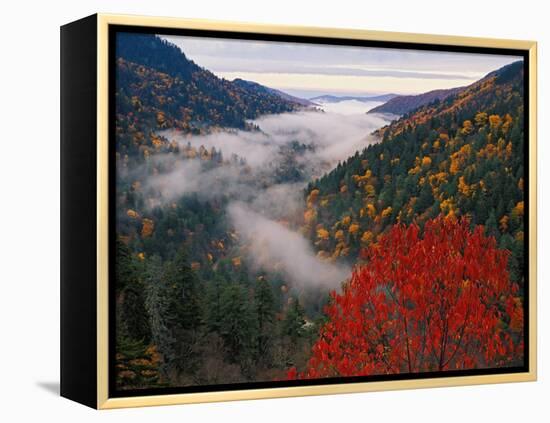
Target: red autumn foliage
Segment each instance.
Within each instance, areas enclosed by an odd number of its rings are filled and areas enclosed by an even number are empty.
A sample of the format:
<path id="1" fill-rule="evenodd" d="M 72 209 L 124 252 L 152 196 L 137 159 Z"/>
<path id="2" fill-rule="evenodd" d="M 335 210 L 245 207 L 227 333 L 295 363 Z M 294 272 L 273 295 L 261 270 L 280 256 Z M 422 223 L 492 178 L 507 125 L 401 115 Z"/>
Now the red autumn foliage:
<path id="1" fill-rule="evenodd" d="M 331 303 L 325 308 L 329 321 L 322 327 L 305 371 L 300 373 L 293 367 L 287 374 L 288 379 L 406 373 L 481 368 L 517 365 L 523 358 L 523 306 L 518 294 L 518 286 L 510 281 L 507 269 L 509 251 L 497 249 L 495 238 L 485 236 L 483 227 L 478 226 L 471 233 L 469 221 L 439 217 L 426 223 L 423 232 L 415 223 L 409 226 L 395 225 L 379 241 L 363 252 L 367 263 L 356 268 L 341 294 L 331 292 Z"/>

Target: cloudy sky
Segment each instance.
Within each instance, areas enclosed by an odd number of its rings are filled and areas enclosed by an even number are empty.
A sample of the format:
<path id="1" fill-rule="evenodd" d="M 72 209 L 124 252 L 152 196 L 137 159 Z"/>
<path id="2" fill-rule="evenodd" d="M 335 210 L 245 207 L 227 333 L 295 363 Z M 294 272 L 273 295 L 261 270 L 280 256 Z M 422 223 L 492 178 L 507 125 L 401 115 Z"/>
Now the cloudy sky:
<path id="1" fill-rule="evenodd" d="M 162 36 L 181 48 L 184 53 L 198 64 L 229 80 L 240 78 L 250 80 L 305 98 L 323 94 L 364 95 L 392 93 L 401 94 L 415 94 L 441 88 L 448 88 L 468 85 L 491 71 L 522 58 L 511 56 L 432 52 L 413 50 L 318 45 L 308 44 L 204 38 L 176 36 Z"/>

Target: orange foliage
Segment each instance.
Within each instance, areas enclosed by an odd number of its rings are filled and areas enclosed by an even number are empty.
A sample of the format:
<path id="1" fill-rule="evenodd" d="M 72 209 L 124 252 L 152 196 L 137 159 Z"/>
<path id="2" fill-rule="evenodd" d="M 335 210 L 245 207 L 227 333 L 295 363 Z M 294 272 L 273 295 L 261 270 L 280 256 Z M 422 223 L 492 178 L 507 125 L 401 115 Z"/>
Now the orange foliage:
<path id="1" fill-rule="evenodd" d="M 142 222 L 142 226 L 141 233 L 142 238 L 146 238 L 151 236 L 154 230 L 154 224 L 153 220 L 146 218 L 144 218 Z"/>

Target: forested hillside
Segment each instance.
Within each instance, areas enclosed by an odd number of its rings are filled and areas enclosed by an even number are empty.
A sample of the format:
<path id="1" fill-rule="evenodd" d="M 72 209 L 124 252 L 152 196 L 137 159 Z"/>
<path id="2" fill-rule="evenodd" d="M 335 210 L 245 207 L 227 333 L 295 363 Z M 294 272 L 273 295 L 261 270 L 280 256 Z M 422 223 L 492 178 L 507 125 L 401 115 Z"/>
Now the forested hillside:
<path id="1" fill-rule="evenodd" d="M 241 252 L 238 235 L 228 222 L 226 207 L 230 201 L 250 191 L 258 191 L 274 184 L 300 181 L 304 179 L 296 159 L 308 152 L 309 147 L 296 142 L 279 147 L 268 169 L 254 173 L 243 158 L 236 155 L 224 156 L 219 149 L 179 143 L 162 135 L 162 131 L 172 129 L 179 135 L 188 137 L 222 132 L 232 134 L 238 129 L 250 132 L 259 131 L 246 121 L 267 114 L 295 111 L 304 107 L 290 97 L 286 99 L 261 85 L 223 80 L 189 60 L 177 47 L 152 35 L 121 34 L 117 44 L 116 83 L 116 184 L 117 188 L 116 299 L 117 331 L 116 382 L 119 389 L 137 389 L 149 387 L 202 385 L 282 378 L 289 365 L 304 366 L 315 335 L 315 323 L 306 321 L 306 311 L 281 274 L 249 267 Z M 176 191 L 191 181 L 199 185 L 196 189 L 166 198 L 165 182 Z"/>
<path id="2" fill-rule="evenodd" d="M 378 132 L 383 140 L 352 157 L 308 187 L 303 232 L 316 246 L 319 257 L 331 262 L 346 261 L 356 264 L 350 281 L 343 285 L 342 292 L 331 291 L 331 300 L 325 309 L 328 321 L 321 327 L 307 366 L 289 368 L 288 379 L 311 379 L 326 377 L 421 372 L 520 366 L 524 363 L 524 279 L 524 155 L 523 62 L 517 62 L 500 69 L 446 100 L 418 108 Z"/>
<path id="3" fill-rule="evenodd" d="M 287 112 L 304 107 L 298 100 L 286 99 L 269 89 L 258 84 L 248 85 L 219 78 L 211 72 L 199 66 L 185 56 L 178 47 L 154 35 L 121 33 L 117 35 L 116 54 L 116 77 L 117 153 L 131 157 L 146 154 L 152 150 L 165 151 L 169 146 L 167 140 L 154 136 L 153 131 L 172 128 L 191 134 L 203 134 L 219 128 L 252 129 L 246 121 L 264 114 Z"/>
<path id="4" fill-rule="evenodd" d="M 487 233 L 495 236 L 500 246 L 511 251 L 510 268 L 513 279 L 520 281 L 523 269 L 524 205 L 524 185 L 523 62 L 516 62 L 490 74 L 456 95 L 417 109 L 378 131 L 383 140 L 354 155 L 331 172 L 309 185 L 303 231 L 315 244 L 319 255 L 329 260 L 341 260 L 356 261 L 362 248 L 374 242 L 389 227 L 395 223 L 423 222 L 442 213 L 447 216 L 470 216 L 472 225 L 485 225 Z"/>

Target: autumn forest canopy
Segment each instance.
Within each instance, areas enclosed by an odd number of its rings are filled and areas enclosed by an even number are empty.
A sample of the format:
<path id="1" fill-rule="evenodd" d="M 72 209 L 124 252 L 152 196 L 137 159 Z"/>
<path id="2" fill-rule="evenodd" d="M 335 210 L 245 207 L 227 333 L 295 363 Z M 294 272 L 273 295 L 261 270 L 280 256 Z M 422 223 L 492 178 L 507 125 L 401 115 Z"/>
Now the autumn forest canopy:
<path id="1" fill-rule="evenodd" d="M 513 62 L 466 86 L 411 96 L 391 96 L 367 109 L 346 114 L 250 81 L 225 79 L 192 61 L 179 47 L 155 35 L 119 33 L 116 40 L 115 89 L 116 232 L 115 249 L 115 388 L 125 390 L 172 387 L 514 367 L 524 365 L 525 243 L 524 70 L 522 61 Z"/>

